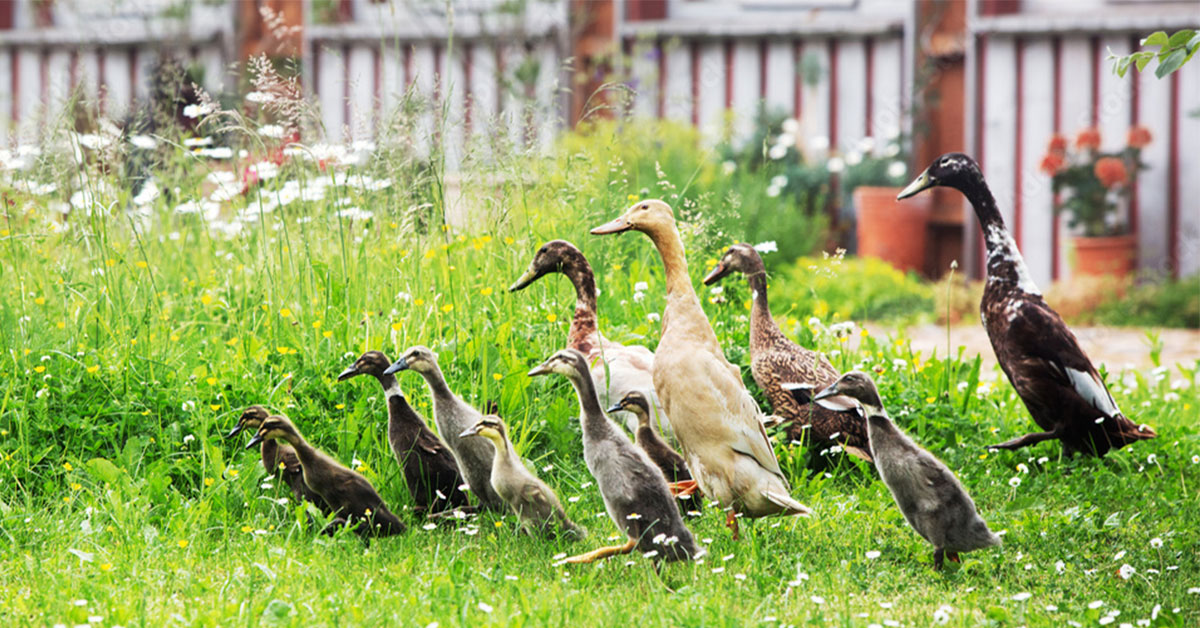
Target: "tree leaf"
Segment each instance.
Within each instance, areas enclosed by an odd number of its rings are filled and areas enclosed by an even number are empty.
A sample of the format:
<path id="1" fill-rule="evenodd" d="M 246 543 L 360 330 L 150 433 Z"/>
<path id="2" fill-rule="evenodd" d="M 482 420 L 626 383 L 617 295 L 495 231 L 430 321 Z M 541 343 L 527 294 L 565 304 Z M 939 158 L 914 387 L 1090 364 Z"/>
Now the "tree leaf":
<path id="1" fill-rule="evenodd" d="M 1141 40 L 1141 46 L 1145 47 L 1148 46 L 1162 46 L 1168 43 L 1169 39 L 1167 35 L 1164 31 L 1158 31 Z"/>
<path id="2" fill-rule="evenodd" d="M 1181 48 L 1171 53 L 1166 60 L 1161 61 L 1155 71 L 1156 76 L 1161 79 L 1178 69 L 1187 57 L 1187 52 Z"/>
<path id="3" fill-rule="evenodd" d="M 1148 64 L 1154 57 L 1154 53 L 1139 53 L 1136 57 L 1136 67 L 1139 72 L 1143 71 Z"/>
<path id="4" fill-rule="evenodd" d="M 1170 38 L 1167 45 L 1171 48 L 1179 48 L 1183 47 L 1196 35 L 1196 31 L 1189 29 L 1184 29 L 1173 34 Z"/>

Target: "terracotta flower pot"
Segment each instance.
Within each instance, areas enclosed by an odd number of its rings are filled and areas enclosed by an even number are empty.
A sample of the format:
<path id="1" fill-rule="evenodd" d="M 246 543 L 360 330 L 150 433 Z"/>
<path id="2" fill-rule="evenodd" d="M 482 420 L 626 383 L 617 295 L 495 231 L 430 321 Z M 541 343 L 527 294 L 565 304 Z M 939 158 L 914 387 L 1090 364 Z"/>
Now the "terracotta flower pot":
<path id="1" fill-rule="evenodd" d="M 927 229 L 931 210 L 931 194 L 920 195 L 901 201 L 895 199 L 901 188 L 864 186 L 854 189 L 853 198 L 857 213 L 856 230 L 859 256 L 880 258 L 900 270 L 921 272 L 925 266 Z"/>
<path id="2" fill-rule="evenodd" d="M 1073 244 L 1075 259 L 1075 271 L 1082 275 L 1100 276 L 1105 275 L 1121 277 L 1127 276 L 1136 269 L 1137 235 L 1125 235 L 1123 236 L 1097 237 L 1073 237 Z"/>

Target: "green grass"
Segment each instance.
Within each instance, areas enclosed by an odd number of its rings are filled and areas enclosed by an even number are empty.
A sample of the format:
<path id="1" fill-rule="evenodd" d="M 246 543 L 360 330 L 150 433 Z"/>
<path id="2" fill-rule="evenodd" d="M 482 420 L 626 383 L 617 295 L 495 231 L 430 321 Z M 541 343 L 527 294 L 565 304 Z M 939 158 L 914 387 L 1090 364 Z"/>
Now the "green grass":
<path id="1" fill-rule="evenodd" d="M 930 624 L 943 605 L 950 625 L 1090 625 L 1117 609 L 1116 625 L 1158 615 L 1153 625 L 1184 626 L 1200 622 L 1200 534 L 1200 437 L 1195 420 L 1200 396 L 1195 384 L 1197 365 L 1166 365 L 1157 373 L 1110 373 L 1114 395 L 1132 418 L 1153 426 L 1161 436 L 1100 459 L 1062 459 L 1053 443 L 1016 453 L 983 454 L 984 445 L 1031 430 L 1031 421 L 998 371 L 976 376 L 974 356 L 917 356 L 903 340 L 857 335 L 843 341 L 805 323 L 812 314 L 781 298 L 772 301 L 795 337 L 827 351 L 837 366 L 876 369 L 886 403 L 901 426 L 955 469 L 994 529 L 1006 531 L 1004 548 L 973 554 L 941 575 L 931 570 L 931 550 L 908 528 L 872 469 L 848 460 L 822 473 L 808 470 L 813 451 L 778 446 L 796 495 L 817 513 L 810 519 L 771 519 L 745 524 L 743 540 L 732 541 L 715 509 L 689 524 L 710 551 L 702 562 L 667 566 L 659 573 L 640 557 L 575 568 L 550 567 L 557 554 L 593 548 L 615 533 L 583 464 L 573 391 L 561 378 L 528 379 L 524 371 L 562 346 L 574 297 L 566 279 L 551 276 L 518 295 L 505 292 L 542 241 L 562 236 L 582 246 L 598 272 L 602 330 L 615 340 L 656 344 L 663 301 L 661 267 L 649 242 L 639 235 L 593 239 L 585 230 L 613 217 L 647 188 L 669 198 L 697 229 L 685 229 L 695 277 L 740 234 L 721 230 L 723 200 L 687 189 L 688 173 L 639 174 L 642 167 L 576 148 L 550 160 L 508 160 L 467 184 L 478 218 L 469 229 L 443 228 L 438 178 L 416 167 L 382 159 L 366 168 L 394 185 L 374 192 L 330 185 L 323 200 L 295 202 L 246 224 L 230 239 L 201 216 L 173 214 L 172 206 L 198 196 L 211 163 L 169 153 L 161 169 L 174 198 L 157 201 L 147 227 L 135 231 L 123 212 L 53 218 L 56 201 L 68 197 L 71 171 L 49 154 L 23 178 L 62 182 L 63 192 L 39 197 L 0 182 L 9 209 L 0 237 L 0 329 L 4 375 L 0 385 L 0 617 L 3 624 L 183 625 L 638 625 Z M 409 499 L 385 441 L 383 396 L 372 381 L 334 382 L 336 375 L 367 347 L 392 354 L 418 342 L 435 348 L 453 388 L 475 405 L 496 400 L 521 449 L 592 535 L 574 546 L 520 537 L 513 518 L 493 516 L 430 531 L 412 517 Z M 346 463 L 356 459 L 387 501 L 412 523 L 409 534 L 363 545 L 357 538 L 316 536 L 301 509 L 268 481 L 255 453 L 222 439 L 244 405 L 261 402 L 292 417 L 312 442 Z M 730 359 L 747 364 L 746 286 L 728 279 L 724 299 L 703 300 Z M 126 206 L 129 187 L 95 160 L 83 179 L 103 203 Z M 261 193 L 278 195 L 283 180 L 332 176 L 292 162 Z M 400 380 L 420 411 L 430 413 L 425 386 L 411 373 Z M 375 212 L 368 222 L 338 217 L 340 199 Z M 223 222 L 247 201 L 239 196 L 216 220 Z M 1117 574 L 1126 562 L 1137 570 L 1127 581 Z M 649 282 L 644 299 L 633 297 L 639 281 Z"/>

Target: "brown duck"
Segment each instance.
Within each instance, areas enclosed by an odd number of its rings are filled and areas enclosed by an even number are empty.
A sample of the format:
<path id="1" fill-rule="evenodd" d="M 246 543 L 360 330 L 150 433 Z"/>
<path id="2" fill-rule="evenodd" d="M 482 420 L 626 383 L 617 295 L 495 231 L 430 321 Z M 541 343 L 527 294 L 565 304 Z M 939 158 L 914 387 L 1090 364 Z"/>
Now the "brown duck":
<path id="1" fill-rule="evenodd" d="M 986 284 L 980 306 L 981 317 L 999 363 L 1041 431 L 992 446 L 1012 450 L 1058 438 L 1068 456 L 1076 452 L 1099 456 L 1139 440 L 1154 438 L 1157 434 L 1149 427 L 1135 423 L 1123 415 L 1094 366 L 1060 316 L 1047 305 L 1030 274 L 975 160 L 961 153 L 948 153 L 936 159 L 923 173 L 897 196 L 902 200 L 934 186 L 949 186 L 962 192 L 972 204 L 983 231 L 986 244 Z"/>
<path id="2" fill-rule="evenodd" d="M 304 482 L 311 490 L 322 498 L 336 517 L 326 531 L 339 525 L 358 525 L 357 532 L 363 536 L 387 536 L 406 532 L 406 526 L 387 507 L 372 485 L 360 474 L 340 464 L 324 453 L 309 445 L 292 423 L 285 417 L 273 414 L 264 421 L 254 436 L 246 445 L 247 449 L 267 440 L 283 440 L 293 448 L 301 465 Z"/>
<path id="3" fill-rule="evenodd" d="M 682 455 L 675 451 L 652 427 L 650 416 L 650 404 L 646 394 L 641 391 L 631 391 L 606 411 L 611 416 L 618 411 L 630 412 L 637 417 L 638 427 L 635 433 L 635 443 L 645 451 L 651 460 L 662 472 L 669 484 L 693 480 Z M 693 494 L 680 497 L 679 504 L 681 513 L 696 516 L 700 514 L 703 503 L 700 495 Z"/>
<path id="4" fill-rule="evenodd" d="M 261 452 L 262 464 L 268 473 L 276 477 L 290 488 L 294 499 L 298 502 L 305 501 L 312 503 L 326 514 L 330 512 L 324 500 L 305 485 L 299 459 L 291 446 L 272 440 L 262 441 Z M 225 437 L 232 438 L 244 431 L 256 432 L 269 415 L 267 409 L 260 405 L 252 405 L 244 410 L 235 427 Z"/>
<path id="5" fill-rule="evenodd" d="M 769 309 L 765 266 L 759 254 L 750 244 L 733 244 L 703 281 L 710 286 L 735 271 L 745 275 L 752 293 L 750 336 L 751 371 L 755 381 L 771 403 L 775 415 L 788 424 L 787 431 L 792 442 L 806 442 L 823 450 L 836 441 L 849 453 L 866 460 L 871 460 L 866 423 L 849 400 L 834 398 L 813 402 L 808 397 L 836 381 L 840 374 L 823 356 L 792 341 L 781 331 Z"/>
<path id="6" fill-rule="evenodd" d="M 379 351 L 368 351 L 337 377 L 339 382 L 361 375 L 369 375 L 375 378 L 384 390 L 388 409 L 387 437 L 394 456 L 403 471 L 407 487 L 414 501 L 416 512 L 432 514 L 469 505 L 467 495 L 460 488 L 464 483 L 452 453 L 442 440 L 430 430 L 425 420 L 408 402 L 394 375 L 383 373 L 392 364 L 388 357 Z"/>

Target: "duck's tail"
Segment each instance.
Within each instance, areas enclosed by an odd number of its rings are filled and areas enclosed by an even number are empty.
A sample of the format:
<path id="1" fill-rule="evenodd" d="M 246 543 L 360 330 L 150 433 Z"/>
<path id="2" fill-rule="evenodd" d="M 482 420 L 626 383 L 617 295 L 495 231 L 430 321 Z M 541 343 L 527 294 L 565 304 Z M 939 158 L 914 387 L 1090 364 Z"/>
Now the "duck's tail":
<path id="1" fill-rule="evenodd" d="M 1151 439 L 1157 437 L 1156 431 L 1146 425 L 1138 425 L 1121 414 L 1117 414 L 1104 423 L 1105 430 L 1111 443 L 1118 448 L 1135 441 Z"/>
<path id="2" fill-rule="evenodd" d="M 763 491 L 762 495 L 771 502 L 785 510 L 783 514 L 791 516 L 807 516 L 811 515 L 811 509 L 793 499 L 785 493 L 781 493 L 774 491 Z"/>

